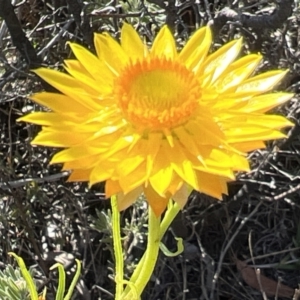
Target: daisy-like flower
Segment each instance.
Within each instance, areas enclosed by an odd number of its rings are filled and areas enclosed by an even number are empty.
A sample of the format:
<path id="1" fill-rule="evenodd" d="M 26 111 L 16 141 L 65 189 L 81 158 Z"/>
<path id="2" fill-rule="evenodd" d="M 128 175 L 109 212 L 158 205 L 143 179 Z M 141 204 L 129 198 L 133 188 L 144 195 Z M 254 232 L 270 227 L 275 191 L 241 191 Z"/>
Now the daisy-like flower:
<path id="1" fill-rule="evenodd" d="M 72 170 L 69 181 L 87 181 L 92 185 L 106 180 L 105 191 L 107 197 L 117 194 L 119 210 L 124 209 L 133 203 L 139 194 L 144 193 L 155 214 L 160 215 L 166 207 L 168 201 L 171 197 L 183 207 L 192 188 L 219 199 L 227 192 L 227 182 L 235 179 L 235 171 L 249 171 L 249 166 L 245 153 L 265 146 L 264 141 L 286 137 L 279 129 L 293 125 L 283 116 L 264 114 L 269 110 L 289 100 L 293 96 L 288 93 L 269 93 L 288 71 L 271 71 L 250 77 L 262 59 L 261 55 L 251 54 L 237 59 L 242 46 L 242 39 L 230 42 L 212 54 L 208 54 L 212 40 L 210 28 L 206 27 L 197 30 L 182 49 L 178 52 L 174 38 L 166 25 L 159 32 L 149 50 L 132 26 L 123 24 L 120 44 L 108 34 L 95 34 L 96 56 L 78 44 L 69 43 L 76 59 L 65 60 L 65 68 L 68 74 L 44 68 L 39 69 L 34 72 L 62 93 L 41 92 L 31 97 L 34 101 L 51 109 L 51 112 L 36 112 L 21 118 L 22 121 L 42 125 L 42 130 L 31 143 L 38 145 L 66 148 L 54 155 L 50 163 L 63 163 L 63 170 Z"/>

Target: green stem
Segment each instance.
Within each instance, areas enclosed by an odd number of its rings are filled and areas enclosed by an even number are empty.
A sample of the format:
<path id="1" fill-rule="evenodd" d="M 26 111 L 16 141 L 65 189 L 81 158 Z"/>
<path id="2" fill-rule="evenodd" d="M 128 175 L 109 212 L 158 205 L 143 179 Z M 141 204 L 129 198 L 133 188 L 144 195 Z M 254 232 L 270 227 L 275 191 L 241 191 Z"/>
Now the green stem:
<path id="1" fill-rule="evenodd" d="M 135 288 L 135 292 L 139 299 L 134 299 L 135 300 L 139 300 L 141 294 L 149 280 L 153 272 L 157 259 L 159 250 L 160 238 L 160 217 L 157 217 L 151 208 L 149 206 L 148 227 L 148 237 L 147 248 L 144 255 L 142 259 L 143 260 L 142 265 L 146 267 L 139 268 L 141 269 L 135 281 L 129 280 L 134 283 Z M 133 300 L 133 293 L 130 289 L 129 293 L 124 295 L 121 299 L 128 299 Z M 141 262 L 137 265 L 139 266 Z"/>
<path id="2" fill-rule="evenodd" d="M 162 221 L 160 227 L 160 241 L 170 226 L 172 222 L 175 218 L 178 213 L 179 213 L 180 209 L 180 208 L 177 202 L 173 202 L 173 200 L 169 200 L 168 208 Z"/>
<path id="3" fill-rule="evenodd" d="M 143 290 L 150 278 L 153 272 L 158 255 L 159 247 L 161 239 L 180 210 L 180 208 L 176 202 L 174 205 L 172 200 L 170 200 L 166 213 L 163 220 L 160 225 L 159 219 L 155 216 L 151 208 L 149 208 L 149 225 L 148 242 L 146 251 L 141 259 L 138 264 L 134 272 L 131 277 L 130 282 L 134 284 L 137 294 L 140 296 Z M 121 299 L 133 299 L 131 289 L 128 284 Z M 151 264 L 149 264 L 149 259 Z"/>
<path id="4" fill-rule="evenodd" d="M 115 261 L 115 268 L 116 276 L 115 274 L 116 289 L 115 298 L 116 300 L 120 300 L 121 299 L 121 295 L 123 291 L 123 269 L 124 267 L 122 246 L 121 242 L 120 223 L 120 214 L 117 205 L 117 196 L 115 195 L 111 197 L 112 217 L 113 242 Z"/>

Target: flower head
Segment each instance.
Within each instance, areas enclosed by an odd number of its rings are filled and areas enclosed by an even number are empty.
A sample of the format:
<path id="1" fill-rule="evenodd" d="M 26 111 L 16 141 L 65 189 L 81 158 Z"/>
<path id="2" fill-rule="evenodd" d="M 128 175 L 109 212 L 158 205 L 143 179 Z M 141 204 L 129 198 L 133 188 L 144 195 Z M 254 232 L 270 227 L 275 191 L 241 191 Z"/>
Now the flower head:
<path id="1" fill-rule="evenodd" d="M 191 189 L 206 193 L 220 199 L 227 191 L 227 182 L 235 179 L 235 171 L 249 171 L 249 165 L 244 153 L 263 147 L 266 140 L 283 138 L 280 128 L 293 125 L 283 116 L 265 114 L 268 110 L 289 100 L 293 95 L 286 93 L 268 93 L 285 75 L 287 71 L 271 71 L 250 77 L 263 57 L 253 54 L 237 59 L 242 46 L 241 39 L 230 42 L 212 54 L 208 54 L 211 43 L 211 32 L 208 26 L 197 30 L 181 51 L 177 51 L 174 38 L 166 26 L 160 30 L 149 50 L 132 26 L 123 24 L 120 44 L 108 34 L 95 34 L 96 56 L 81 46 L 69 43 L 77 59 L 65 61 L 65 68 L 68 74 L 44 68 L 34 71 L 42 78 L 59 90 L 61 94 L 42 92 L 31 97 L 34 101 L 51 109 L 51 112 L 38 112 L 25 116 L 20 120 L 42 125 L 42 130 L 32 142 L 33 144 L 66 148 L 54 155 L 51 163 L 63 163 L 63 169 L 72 171 L 69 181 L 88 181 L 91 185 L 106 180 L 105 190 L 107 197 L 118 193 L 118 203 L 120 211 L 129 206 L 141 192 L 145 193 L 149 203 L 158 216 L 163 212 L 170 197 L 183 206 Z"/>

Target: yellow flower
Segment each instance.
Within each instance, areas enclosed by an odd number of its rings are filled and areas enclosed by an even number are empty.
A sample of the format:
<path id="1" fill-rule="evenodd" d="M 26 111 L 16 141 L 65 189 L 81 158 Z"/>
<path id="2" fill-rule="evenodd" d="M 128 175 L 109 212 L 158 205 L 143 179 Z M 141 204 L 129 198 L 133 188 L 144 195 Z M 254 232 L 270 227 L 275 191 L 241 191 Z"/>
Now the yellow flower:
<path id="1" fill-rule="evenodd" d="M 191 188 L 220 199 L 227 191 L 227 182 L 235 179 L 235 171 L 249 171 L 249 165 L 244 153 L 264 147 L 264 141 L 286 137 L 279 129 L 293 124 L 285 118 L 264 113 L 290 99 L 293 95 L 286 93 L 269 93 L 288 71 L 272 71 L 250 77 L 262 59 L 260 55 L 253 54 L 237 59 L 242 46 L 241 39 L 230 42 L 212 54 L 208 54 L 212 39 L 209 26 L 197 30 L 181 51 L 177 50 L 174 38 L 166 26 L 160 30 L 149 50 L 132 26 L 124 24 L 121 31 L 121 42 L 119 43 L 106 33 L 95 35 L 96 56 L 81 46 L 71 42 L 70 46 L 77 59 L 65 60 L 65 68 L 68 74 L 44 68 L 34 71 L 42 78 L 59 90 L 61 94 L 42 92 L 30 97 L 36 102 L 49 108 L 53 112 L 38 112 L 25 116 L 20 120 L 42 125 L 42 130 L 33 141 L 32 144 L 66 148 L 55 155 L 50 163 L 63 163 L 63 170 L 72 170 L 69 181 L 87 181 L 92 185 L 98 182 L 106 181 L 105 189 L 107 197 L 117 193 L 119 209 L 124 209 L 133 203 L 138 195 L 144 192 L 151 206 L 158 216 L 163 212 L 170 196 L 183 207 Z"/>

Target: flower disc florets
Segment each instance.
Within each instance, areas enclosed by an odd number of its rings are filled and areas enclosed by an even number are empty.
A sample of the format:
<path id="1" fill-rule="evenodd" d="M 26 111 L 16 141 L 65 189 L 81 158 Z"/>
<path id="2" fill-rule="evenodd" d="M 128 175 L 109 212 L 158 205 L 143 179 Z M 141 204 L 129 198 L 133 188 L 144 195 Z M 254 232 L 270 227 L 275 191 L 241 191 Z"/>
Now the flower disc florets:
<path id="1" fill-rule="evenodd" d="M 144 127 L 145 129 L 154 130 L 169 128 L 173 128 L 186 122 L 194 115 L 199 106 L 199 100 L 201 97 L 200 85 L 194 73 L 189 70 L 180 63 L 162 58 L 146 59 L 129 64 L 122 70 L 115 83 L 115 96 L 126 119 L 138 128 Z"/>
<path id="2" fill-rule="evenodd" d="M 53 156 L 51 163 L 63 163 L 63 169 L 72 171 L 69 181 L 88 181 L 90 185 L 104 180 L 107 198 L 117 193 L 119 209 L 125 209 L 144 191 L 149 203 L 158 216 L 162 213 L 171 197 L 183 207 L 192 188 L 220 199 L 227 193 L 227 182 L 235 179 L 235 171 L 249 171 L 246 152 L 265 147 L 264 141 L 286 137 L 279 129 L 293 124 L 281 116 L 266 114 L 267 111 L 289 100 L 293 95 L 286 93 L 268 93 L 285 75 L 287 71 L 271 71 L 255 76 L 251 76 L 263 57 L 253 54 L 237 59 L 242 47 L 242 41 L 238 40 L 228 43 L 212 54 L 208 54 L 212 41 L 209 27 L 201 28 L 195 32 L 179 53 L 174 38 L 166 25 L 161 29 L 153 42 L 151 49 L 147 47 L 132 26 L 123 24 L 120 44 L 106 33 L 94 35 L 97 55 L 91 54 L 88 50 L 76 44 L 69 44 L 77 60 L 65 60 L 65 68 L 68 74 L 43 68 L 35 72 L 62 93 L 58 94 L 43 92 L 30 97 L 35 101 L 50 108 L 52 112 L 38 112 L 24 116 L 21 120 L 43 125 L 42 130 L 32 143 L 41 145 L 65 148 Z"/>

